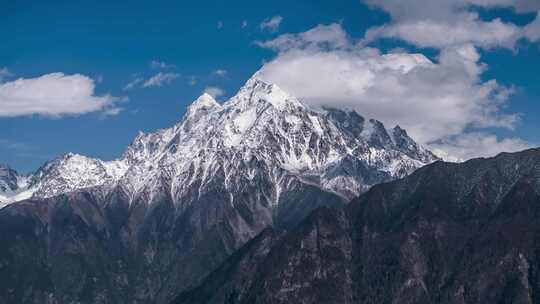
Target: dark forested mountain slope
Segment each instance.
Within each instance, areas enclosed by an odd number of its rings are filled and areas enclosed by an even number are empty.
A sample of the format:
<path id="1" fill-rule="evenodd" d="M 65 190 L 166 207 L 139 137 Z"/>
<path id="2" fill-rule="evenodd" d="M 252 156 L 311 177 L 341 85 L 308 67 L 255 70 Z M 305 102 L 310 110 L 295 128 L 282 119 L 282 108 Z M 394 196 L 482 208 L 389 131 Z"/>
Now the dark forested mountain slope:
<path id="1" fill-rule="evenodd" d="M 247 263 L 251 266 L 216 271 L 196 289 L 180 294 L 174 303 L 433 303 L 539 303 L 540 296 L 540 148 L 511 154 L 505 153 L 491 159 L 476 159 L 460 164 L 437 162 L 420 169 L 410 176 L 400 180 L 376 186 L 344 208 L 322 208 L 315 211 L 296 228 L 275 241 L 264 258 L 251 259 L 249 254 L 235 264 Z"/>

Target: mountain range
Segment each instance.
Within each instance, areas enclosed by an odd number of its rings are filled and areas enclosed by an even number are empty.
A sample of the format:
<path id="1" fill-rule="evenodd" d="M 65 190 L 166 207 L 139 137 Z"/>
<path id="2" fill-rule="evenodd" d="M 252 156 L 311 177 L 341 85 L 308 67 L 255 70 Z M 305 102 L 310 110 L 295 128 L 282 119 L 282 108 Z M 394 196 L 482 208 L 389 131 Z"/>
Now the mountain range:
<path id="1" fill-rule="evenodd" d="M 167 186 L 175 189 L 174 198 L 177 202 L 185 197 L 195 183 L 205 184 L 218 173 L 225 174 L 227 192 L 235 193 L 235 185 L 248 183 L 258 178 L 269 181 L 273 188 L 265 194 L 267 200 L 278 203 L 281 189 L 293 179 L 301 183 L 312 185 L 348 200 L 378 183 L 405 176 L 418 168 L 439 158 L 415 142 L 398 126 L 387 130 L 382 123 L 374 119 L 367 120 L 354 111 L 310 107 L 272 84 L 268 84 L 254 76 L 240 90 L 237 94 L 221 106 L 209 94 L 204 94 L 191 104 L 182 120 L 174 127 L 148 134 L 140 133 L 118 160 L 104 161 L 70 153 L 48 162 L 29 176 L 21 176 L 6 166 L 0 173 L 0 200 L 0 204 L 6 204 L 28 198 L 46 198 L 80 189 L 99 187 L 103 194 L 118 186 L 134 201 L 141 199 L 151 202 L 153 193 L 160 192 L 160 187 Z"/>
<path id="2" fill-rule="evenodd" d="M 70 153 L 48 162 L 30 175 L 22 176 L 6 166 L 0 167 L 0 202 L 5 206 L 0 211 L 0 243 L 0 302 L 15 303 L 167 303 L 180 293 L 204 283 L 205 277 L 239 248 L 253 242 L 253 238 L 270 227 L 280 234 L 293 228 L 318 207 L 342 208 L 351 200 L 375 185 L 404 177 L 439 158 L 413 140 L 398 126 L 387 130 L 380 121 L 363 118 L 358 112 L 310 106 L 255 75 L 229 100 L 221 105 L 206 93 L 190 105 L 181 121 L 172 127 L 148 134 L 140 133 L 117 160 L 105 161 Z"/>

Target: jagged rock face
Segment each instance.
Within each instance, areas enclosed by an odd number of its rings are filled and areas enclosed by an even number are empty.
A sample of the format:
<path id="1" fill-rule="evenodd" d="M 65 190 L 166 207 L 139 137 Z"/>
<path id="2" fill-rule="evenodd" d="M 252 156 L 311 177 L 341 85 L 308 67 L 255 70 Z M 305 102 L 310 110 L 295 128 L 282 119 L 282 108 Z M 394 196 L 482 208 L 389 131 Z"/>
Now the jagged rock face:
<path id="1" fill-rule="evenodd" d="M 27 187 L 28 181 L 28 177 L 20 174 L 16 171 L 5 165 L 0 164 L 0 209 L 14 200 L 22 200 L 28 198 L 31 194 L 25 191 Z"/>
<path id="2" fill-rule="evenodd" d="M 9 166 L 1 165 L 0 163 L 0 191 L 3 192 L 13 191 L 17 190 L 18 186 L 18 173 L 14 170 L 8 167 Z"/>
<path id="3" fill-rule="evenodd" d="M 0 210 L 0 228 L 10 232 L 3 236 L 0 252 L 0 302 L 37 303 L 167 303 L 180 291 L 195 286 L 232 253 L 268 226 L 286 230 L 292 228 L 311 211 L 320 206 L 341 207 L 351 198 L 377 183 L 400 177 L 437 158 L 419 146 L 398 127 L 388 130 L 377 120 L 366 120 L 357 113 L 332 109 L 313 109 L 274 86 L 253 78 L 233 98 L 221 105 L 206 93 L 190 106 L 181 122 L 171 128 L 137 136 L 119 160 L 107 162 L 74 154 L 68 154 L 47 163 L 29 178 L 24 193 L 32 195 L 31 199 L 10 205 Z M 38 279 L 31 272 L 36 268 Z"/>
<path id="4" fill-rule="evenodd" d="M 266 256 L 253 260 L 244 247 L 223 265 L 241 265 L 248 262 L 249 267 L 221 267 L 195 289 L 180 294 L 173 303 L 459 303 L 537 303 L 540 298 L 540 179 L 540 148 L 512 154 L 505 153 L 491 159 L 475 159 L 462 164 L 454 164 L 439 162 L 424 167 L 404 179 L 375 186 L 343 209 L 323 208 L 317 210 L 295 229 L 265 248 Z"/>
<path id="5" fill-rule="evenodd" d="M 124 163 L 117 161 L 109 162 L 105 162 L 80 155 L 69 153 L 68 154 L 48 162 L 37 170 L 38 171 L 31 176 L 28 188 L 35 189 L 32 195 L 36 198 L 45 198 L 52 197 L 59 194 L 68 193 L 77 190 L 98 186 L 111 187 L 116 181 L 125 169 Z"/>

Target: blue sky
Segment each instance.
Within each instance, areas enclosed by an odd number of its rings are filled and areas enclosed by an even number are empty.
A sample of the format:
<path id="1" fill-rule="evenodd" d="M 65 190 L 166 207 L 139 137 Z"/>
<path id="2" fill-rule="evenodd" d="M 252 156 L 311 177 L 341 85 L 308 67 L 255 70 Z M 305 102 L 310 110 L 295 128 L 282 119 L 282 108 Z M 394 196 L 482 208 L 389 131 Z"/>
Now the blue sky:
<path id="1" fill-rule="evenodd" d="M 485 118 L 472 118 L 454 133 L 425 134 L 425 126 L 409 126 L 426 144 L 459 154 L 456 143 L 478 138 L 477 134 L 497 137 L 494 147 L 506 139 L 519 141 L 500 146 L 502 150 L 540 144 L 540 123 L 537 118 L 540 114 L 540 57 L 535 28 L 516 38 L 486 36 L 459 38 L 450 45 L 433 40 L 426 41 L 400 34 L 399 27 L 427 18 L 423 16 L 404 16 L 392 1 L 370 1 L 371 7 L 359 1 L 305 1 L 46 1 L 37 2 L 0 1 L 0 36 L 3 40 L 0 52 L 0 92 L 0 106 L 7 110 L 16 100 L 6 93 L 7 87 L 18 79 L 34 79 L 57 72 L 66 76 L 79 74 L 84 76 L 78 83 L 92 80 L 96 89 L 89 93 L 92 102 L 102 101 L 107 105 L 81 113 L 71 112 L 52 115 L 36 108 L 0 111 L 0 161 L 24 172 L 34 170 L 47 160 L 69 151 L 104 159 L 117 158 L 139 131 L 150 131 L 171 126 L 180 119 L 187 106 L 209 87 L 219 88 L 225 93 L 217 99 L 222 101 L 231 96 L 254 73 L 270 61 L 265 76 L 275 82 L 286 82 L 286 64 L 281 64 L 293 55 L 304 56 L 332 52 L 345 56 L 358 51 L 358 44 L 363 44 L 362 48 L 377 49 L 383 54 L 390 52 L 410 54 L 419 53 L 437 64 L 441 53 L 458 45 L 472 45 L 480 57 L 474 64 L 486 67 L 479 75 L 480 82 L 496 79 L 497 83 L 512 92 L 489 118 L 503 119 L 506 114 L 520 116 L 510 127 L 491 122 L 479 124 Z M 496 7 L 466 7 L 479 15 L 477 22 L 487 24 L 500 17 L 503 25 L 513 24 L 520 29 L 535 20 L 537 7 L 532 4 L 524 9 L 510 0 Z M 333 23 L 332 34 L 346 33 L 346 43 L 336 44 L 335 35 L 323 46 L 299 34 L 314 29 L 318 35 Z M 322 103 L 333 102 L 325 95 L 333 92 L 307 92 L 305 88 L 291 86 L 289 90 Z M 299 45 L 292 49 L 281 44 L 262 45 L 287 33 Z M 24 89 L 25 94 L 33 94 L 27 102 L 38 102 L 57 97 L 34 89 Z M 382 30 L 372 40 L 364 39 L 367 30 L 384 24 L 393 25 L 395 30 Z M 390 124 L 413 121 L 415 117 L 387 116 L 383 114 L 382 120 Z M 146 82 L 159 73 L 170 76 L 160 86 Z M 348 101 L 337 100 L 336 105 L 354 108 L 362 114 L 363 104 L 353 105 Z M 462 17 L 435 11 L 449 24 Z M 264 28 L 260 24 L 278 16 L 282 22 Z M 125 90 L 126 84 L 141 79 L 133 88 Z M 385 98 L 371 94 L 357 98 Z M 379 114 L 378 110 L 368 110 L 368 114 Z M 461 154 L 475 156 L 473 151 Z"/>

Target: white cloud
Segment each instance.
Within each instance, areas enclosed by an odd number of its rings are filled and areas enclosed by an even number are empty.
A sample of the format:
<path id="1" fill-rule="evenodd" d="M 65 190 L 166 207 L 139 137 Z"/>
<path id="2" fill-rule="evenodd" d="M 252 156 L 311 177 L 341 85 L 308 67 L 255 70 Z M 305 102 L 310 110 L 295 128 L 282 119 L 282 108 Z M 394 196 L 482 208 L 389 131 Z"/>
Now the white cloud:
<path id="1" fill-rule="evenodd" d="M 525 36 L 531 41 L 536 41 L 540 40 L 540 10 L 539 10 L 536 17 L 534 21 L 527 25 L 524 30 L 525 32 Z"/>
<path id="2" fill-rule="evenodd" d="M 139 76 L 131 81 L 125 86 L 124 86 L 123 90 L 129 90 L 134 88 L 140 84 L 145 80 Z"/>
<path id="3" fill-rule="evenodd" d="M 467 133 L 455 137 L 446 139 L 440 142 L 430 145 L 431 150 L 448 161 L 458 162 L 477 157 L 492 157 L 503 151 L 506 152 L 514 152 L 523 150 L 531 147 L 530 144 L 518 138 L 508 138 L 500 139 L 496 136 L 492 134 L 482 133 Z"/>
<path id="4" fill-rule="evenodd" d="M 392 18 L 391 23 L 370 29 L 366 35 L 366 42 L 370 42 L 380 37 L 399 38 L 421 47 L 430 47 L 441 48 L 469 43 L 485 48 L 501 47 L 513 49 L 518 40 L 524 36 L 524 29 L 511 23 L 505 23 L 498 18 L 488 21 L 482 20 L 477 13 L 468 9 L 472 5 L 483 7 L 488 9 L 498 7 L 514 7 L 518 12 L 533 11 L 540 8 L 539 2 L 530 0 L 443 0 L 439 1 L 423 0 L 411 0 L 407 1 L 393 0 L 365 0 L 369 5 L 380 8 L 388 12 Z"/>
<path id="5" fill-rule="evenodd" d="M 453 18 L 458 14 L 469 9 L 471 5 L 482 7 L 487 9 L 500 8 L 513 8 L 519 13 L 534 12 L 540 10 L 540 3 L 536 0 L 440 0 L 436 1 L 424 0 L 410 0 L 406 1 L 398 0 L 361 0 L 371 6 L 380 8 L 386 11 L 395 19 L 403 20 L 408 19 L 421 19 L 430 18 L 444 20 L 448 20 Z"/>
<path id="6" fill-rule="evenodd" d="M 254 42 L 259 46 L 272 49 L 283 52 L 292 49 L 311 49 L 316 50 L 324 48 L 334 49 L 347 47 L 350 43 L 348 37 L 339 24 L 331 24 L 329 25 L 319 25 L 312 29 L 298 34 L 284 34 L 272 40 L 263 42 L 259 41 Z"/>
<path id="7" fill-rule="evenodd" d="M 214 98 L 216 99 L 225 94 L 225 91 L 222 89 L 218 87 L 214 87 L 210 86 L 211 87 L 207 87 L 204 89 L 204 93 L 206 93 L 210 95 Z"/>
<path id="8" fill-rule="evenodd" d="M 154 69 L 165 69 L 174 68 L 175 66 L 176 65 L 165 63 L 167 62 L 156 60 L 152 60 L 150 63 L 150 67 Z"/>
<path id="9" fill-rule="evenodd" d="M 223 69 L 218 69 L 216 70 L 212 73 L 220 77 L 225 77 L 227 73 L 227 71 Z"/>
<path id="10" fill-rule="evenodd" d="M 122 101 L 121 99 L 110 95 L 99 96 L 95 95 L 95 84 L 94 80 L 86 76 L 78 74 L 70 75 L 66 75 L 62 73 L 51 73 L 35 78 L 21 78 L 10 82 L 0 83 L 0 116 L 5 116 L 9 117 L 33 115 L 34 114 L 55 117 L 65 115 L 77 115 L 87 113 L 107 110 L 114 107 L 116 102 Z"/>
<path id="11" fill-rule="evenodd" d="M 369 42 L 375 38 L 384 37 L 400 38 L 421 47 L 431 47 L 440 48 L 468 43 L 473 43 L 484 48 L 503 47 L 512 49 L 517 41 L 522 35 L 522 30 L 513 24 L 503 23 L 499 18 L 489 22 L 479 21 L 476 15 L 467 13 L 453 21 L 446 23 L 430 20 L 417 20 L 404 22 L 371 29 L 367 36 Z"/>
<path id="12" fill-rule="evenodd" d="M 102 116 L 105 117 L 111 116 L 115 116 L 119 114 L 123 111 L 123 109 L 119 107 L 113 107 L 108 109 L 104 111 L 103 110 Z"/>
<path id="13" fill-rule="evenodd" d="M 153 76 L 144 82 L 141 87 L 143 88 L 156 87 L 160 87 L 171 82 L 180 76 L 176 73 L 165 73 L 159 72 L 159 73 Z"/>
<path id="14" fill-rule="evenodd" d="M 12 74 L 5 66 L 4 68 L 0 68 L 0 83 L 6 78 L 12 76 Z"/>
<path id="15" fill-rule="evenodd" d="M 389 126 L 398 124 L 406 129 L 419 142 L 428 145 L 466 134 L 474 130 L 478 132 L 488 127 L 513 128 L 518 118 L 517 114 L 506 114 L 501 111 L 512 91 L 498 84 L 496 80 L 483 81 L 481 76 L 486 67 L 480 60 L 480 55 L 474 46 L 470 44 L 448 47 L 442 50 L 436 63 L 423 55 L 400 52 L 383 55 L 379 50 L 354 44 L 338 24 L 333 24 L 328 26 L 319 26 L 307 32 L 294 35 L 283 35 L 271 41 L 258 43 L 259 45 L 277 50 L 278 54 L 276 58 L 266 63 L 260 71 L 260 77 L 279 86 L 308 103 L 323 106 L 354 109 L 364 116 L 381 120 Z M 471 150 L 468 155 L 474 155 L 475 151 Z"/>
<path id="16" fill-rule="evenodd" d="M 275 17 L 265 19 L 260 25 L 261 30 L 268 30 L 272 32 L 276 32 L 281 24 L 283 20 L 283 17 L 279 16 L 273 16 Z"/>
<path id="17" fill-rule="evenodd" d="M 124 86 L 123 90 L 130 90 L 136 88 L 141 88 L 160 87 L 171 82 L 176 79 L 181 75 L 173 72 L 158 72 L 158 73 L 147 79 L 136 74 L 131 77 L 136 77 L 134 78 Z M 169 64 L 163 61 L 157 60 L 152 60 L 149 64 L 152 69 L 174 69 L 176 66 L 172 64 Z"/>

